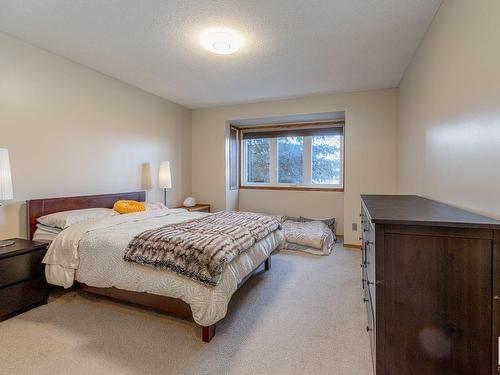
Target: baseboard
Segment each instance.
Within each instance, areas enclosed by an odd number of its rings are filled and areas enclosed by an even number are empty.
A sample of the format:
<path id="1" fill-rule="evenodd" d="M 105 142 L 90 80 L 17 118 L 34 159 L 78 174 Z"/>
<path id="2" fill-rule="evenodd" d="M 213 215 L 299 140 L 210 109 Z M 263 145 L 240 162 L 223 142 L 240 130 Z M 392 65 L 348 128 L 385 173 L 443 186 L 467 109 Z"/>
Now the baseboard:
<path id="1" fill-rule="evenodd" d="M 353 244 L 343 244 L 344 247 L 348 248 L 361 249 L 361 245 Z"/>
<path id="2" fill-rule="evenodd" d="M 335 236 L 338 240 L 339 239 L 343 240 L 344 239 L 344 235 L 339 234 L 335 234 Z"/>

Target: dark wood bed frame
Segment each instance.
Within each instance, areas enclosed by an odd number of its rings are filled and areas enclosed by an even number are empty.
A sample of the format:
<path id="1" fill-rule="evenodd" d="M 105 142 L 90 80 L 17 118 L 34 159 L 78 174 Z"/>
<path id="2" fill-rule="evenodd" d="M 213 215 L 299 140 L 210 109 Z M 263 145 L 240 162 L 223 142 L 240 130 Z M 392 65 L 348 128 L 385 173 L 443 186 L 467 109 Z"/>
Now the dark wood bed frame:
<path id="1" fill-rule="evenodd" d="M 38 218 L 45 215 L 58 212 L 78 209 L 91 208 L 112 208 L 115 202 L 122 199 L 128 200 L 145 201 L 145 192 L 141 191 L 137 192 L 84 196 L 29 200 L 27 202 L 27 218 L 28 238 L 32 240 L 36 227 Z M 188 320 L 193 320 L 192 312 L 190 307 L 184 300 L 142 292 L 129 291 L 116 288 L 101 288 L 89 286 L 85 284 L 75 282 L 75 288 L 87 292 L 134 304 L 152 308 L 175 315 Z M 215 335 L 216 324 L 202 327 L 202 341 L 209 342 Z M 264 264 L 265 270 L 270 270 L 271 266 L 271 255 L 268 258 L 238 284 L 238 289 Z"/>

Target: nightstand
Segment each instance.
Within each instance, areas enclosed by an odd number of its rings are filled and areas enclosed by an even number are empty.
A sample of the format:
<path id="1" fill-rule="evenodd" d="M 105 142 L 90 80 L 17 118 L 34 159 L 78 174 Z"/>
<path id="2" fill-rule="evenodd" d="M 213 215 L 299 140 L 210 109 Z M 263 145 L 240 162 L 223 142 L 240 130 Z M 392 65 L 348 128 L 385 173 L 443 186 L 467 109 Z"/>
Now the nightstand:
<path id="1" fill-rule="evenodd" d="M 22 239 L 13 239 L 15 244 L 5 247 L 0 248 L 0 321 L 7 319 L 37 306 L 47 303 L 48 295 L 48 286 L 45 279 L 44 272 L 44 267 L 42 260 L 47 250 L 48 243 L 31 241 Z"/>
<path id="2" fill-rule="evenodd" d="M 199 204 L 190 207 L 184 206 L 176 207 L 179 208 L 183 208 L 191 212 L 210 212 L 210 204 Z"/>

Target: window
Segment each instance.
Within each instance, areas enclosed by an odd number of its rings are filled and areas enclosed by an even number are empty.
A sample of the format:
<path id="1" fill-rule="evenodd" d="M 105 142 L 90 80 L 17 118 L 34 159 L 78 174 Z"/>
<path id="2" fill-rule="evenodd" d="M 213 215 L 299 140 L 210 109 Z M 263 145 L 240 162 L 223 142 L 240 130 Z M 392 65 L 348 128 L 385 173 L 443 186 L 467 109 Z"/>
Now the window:
<path id="1" fill-rule="evenodd" d="M 229 171 L 229 179 L 230 189 L 233 190 L 238 189 L 238 148 L 239 138 L 238 140 L 239 133 L 238 129 L 231 126 L 229 130 L 229 158 L 230 162 Z"/>
<path id="2" fill-rule="evenodd" d="M 282 126 L 269 129 L 249 128 L 242 129 L 241 150 L 241 187 L 266 188 L 307 189 L 343 189 L 343 128 L 343 123 L 338 122 L 326 124 Z"/>
<path id="3" fill-rule="evenodd" d="M 342 177 L 342 156 L 341 152 L 342 148 L 342 136 L 314 136 L 311 140 L 311 156 L 312 160 L 311 167 L 311 180 L 313 184 L 322 185 L 341 185 Z"/>
<path id="4" fill-rule="evenodd" d="M 269 139 L 253 139 L 245 142 L 244 145 L 246 152 L 246 181 L 249 183 L 270 183 L 270 153 L 271 143 Z"/>
<path id="5" fill-rule="evenodd" d="M 303 184 L 303 169 L 304 137 L 277 137 L 278 157 L 278 183 L 293 184 Z"/>

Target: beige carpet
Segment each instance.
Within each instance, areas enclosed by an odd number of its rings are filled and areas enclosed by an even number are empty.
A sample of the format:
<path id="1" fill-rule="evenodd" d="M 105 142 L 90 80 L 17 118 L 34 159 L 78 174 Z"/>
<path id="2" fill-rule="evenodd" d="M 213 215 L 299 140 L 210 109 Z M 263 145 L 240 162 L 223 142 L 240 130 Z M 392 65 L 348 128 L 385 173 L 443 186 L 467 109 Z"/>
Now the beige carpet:
<path id="1" fill-rule="evenodd" d="M 88 295 L 71 292 L 55 296 L 48 304 L 6 321 L 0 323 L 0 374 L 277 374 L 336 374 L 357 375 L 372 374 L 360 277 L 360 252 L 338 246 L 330 257 L 319 257 L 300 253 L 286 252 L 274 256 L 272 270 L 253 277 L 233 298 L 227 317 L 218 324 L 216 337 L 208 344 L 201 342 L 199 329 L 193 324 L 167 315 Z"/>

